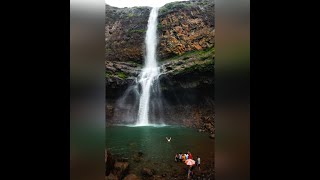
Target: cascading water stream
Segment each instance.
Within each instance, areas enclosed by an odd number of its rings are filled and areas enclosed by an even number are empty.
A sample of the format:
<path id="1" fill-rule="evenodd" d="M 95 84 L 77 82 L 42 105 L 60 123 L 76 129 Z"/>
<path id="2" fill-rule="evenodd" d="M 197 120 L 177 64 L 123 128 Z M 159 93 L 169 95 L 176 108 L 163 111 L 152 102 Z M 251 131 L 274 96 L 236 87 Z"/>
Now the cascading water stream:
<path id="1" fill-rule="evenodd" d="M 146 46 L 146 50 L 145 63 L 144 68 L 143 68 L 138 81 L 141 87 L 141 92 L 139 104 L 138 116 L 136 125 L 139 126 L 147 126 L 149 123 L 149 114 L 150 102 L 150 98 L 152 91 L 152 87 L 154 83 L 154 82 L 158 77 L 160 73 L 159 67 L 158 67 L 156 58 L 157 40 L 157 27 L 158 21 L 157 19 L 159 7 L 153 7 L 151 11 L 149 16 L 147 29 L 145 41 Z"/>

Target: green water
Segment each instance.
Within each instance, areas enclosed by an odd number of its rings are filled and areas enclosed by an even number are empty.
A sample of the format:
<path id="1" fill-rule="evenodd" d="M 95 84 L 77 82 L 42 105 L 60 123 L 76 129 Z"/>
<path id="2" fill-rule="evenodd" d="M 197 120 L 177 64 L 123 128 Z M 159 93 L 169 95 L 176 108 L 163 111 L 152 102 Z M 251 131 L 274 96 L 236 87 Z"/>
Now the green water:
<path id="1" fill-rule="evenodd" d="M 106 128 L 106 145 L 112 154 L 118 155 L 129 158 L 131 173 L 139 173 L 143 167 L 151 168 L 156 170 L 157 174 L 164 174 L 181 173 L 181 167 L 185 167 L 183 163 L 176 163 L 174 160 L 175 154 L 180 152 L 185 153 L 190 150 L 195 160 L 196 156 L 201 157 L 201 162 L 209 161 L 213 162 L 214 156 L 214 141 L 210 139 L 208 134 L 200 133 L 195 129 L 176 126 L 152 127 L 153 126 L 143 127 L 114 126 Z M 141 162 L 133 162 L 133 156 L 138 152 L 143 152 L 143 157 Z M 166 137 L 170 137 L 172 138 L 171 142 L 167 142 Z"/>

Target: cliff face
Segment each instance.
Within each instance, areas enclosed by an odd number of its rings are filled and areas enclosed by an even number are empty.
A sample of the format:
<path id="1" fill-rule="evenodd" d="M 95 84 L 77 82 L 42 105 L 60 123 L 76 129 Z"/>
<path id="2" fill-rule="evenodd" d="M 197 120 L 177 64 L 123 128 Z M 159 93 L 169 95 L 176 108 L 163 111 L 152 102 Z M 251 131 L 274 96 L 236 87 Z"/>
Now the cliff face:
<path id="1" fill-rule="evenodd" d="M 159 23 L 158 27 L 159 37 L 159 46 L 158 55 L 162 65 L 163 72 L 165 72 L 160 78 L 162 89 L 165 95 L 166 96 L 170 96 L 171 92 L 175 91 L 181 94 L 187 93 L 189 89 L 209 89 L 213 91 L 214 65 L 214 58 L 215 54 L 214 43 L 215 33 L 214 18 L 214 3 L 210 0 L 202 0 L 198 1 L 193 1 L 169 3 L 159 9 Z M 205 90 L 201 90 L 202 94 L 205 93 L 206 96 L 213 96 L 211 93 L 207 94 Z"/>
<path id="2" fill-rule="evenodd" d="M 146 7 L 123 8 L 119 8 L 113 7 L 106 5 L 105 31 L 106 51 L 106 61 L 131 61 L 135 62 L 142 63 L 143 58 L 144 42 L 144 38 L 147 27 L 148 19 L 150 12 L 150 8 Z"/>
<path id="3" fill-rule="evenodd" d="M 164 113 L 165 118 L 167 122 L 187 124 L 191 126 L 199 127 L 204 117 L 208 115 L 208 111 L 213 108 L 214 70 L 214 64 L 215 50 L 214 45 L 215 31 L 214 2 L 211 0 L 192 0 L 190 1 L 169 3 L 159 9 L 158 22 L 158 37 L 159 41 L 158 50 L 158 62 L 161 67 L 160 86 L 163 100 L 166 102 Z M 148 20 L 151 8 L 147 7 L 121 8 L 117 8 L 106 5 L 106 24 L 105 28 L 106 44 L 106 97 L 108 101 L 107 110 L 107 119 L 117 121 L 121 119 L 114 119 L 114 113 L 122 113 L 121 109 L 115 109 L 114 104 L 115 100 L 121 96 L 130 85 L 134 83 L 143 66 L 145 47 L 144 43 Z M 211 102 L 204 102 L 209 98 Z M 184 119 L 178 122 L 177 119 Z M 123 113 L 127 110 L 123 109 Z"/>
<path id="4" fill-rule="evenodd" d="M 212 1 L 206 0 L 200 1 L 190 1 L 184 2 L 170 3 L 160 8 L 159 13 L 159 32 L 160 38 L 159 55 L 161 59 L 166 59 L 170 57 L 183 54 L 189 51 L 202 50 L 208 48 L 214 47 L 214 38 L 215 34 L 214 27 L 214 5 Z"/>

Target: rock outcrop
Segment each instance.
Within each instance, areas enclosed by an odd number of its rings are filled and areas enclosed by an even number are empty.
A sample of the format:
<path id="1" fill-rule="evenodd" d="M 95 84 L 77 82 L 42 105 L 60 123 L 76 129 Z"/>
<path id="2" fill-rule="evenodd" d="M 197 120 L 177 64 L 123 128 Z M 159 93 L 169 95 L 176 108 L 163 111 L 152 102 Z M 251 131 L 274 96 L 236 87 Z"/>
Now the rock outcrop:
<path id="1" fill-rule="evenodd" d="M 155 171 L 151 169 L 147 168 L 143 168 L 141 171 L 141 174 L 144 176 L 150 177 L 154 175 L 155 173 Z"/>
<path id="2" fill-rule="evenodd" d="M 112 155 L 109 150 L 105 150 L 105 167 L 106 171 L 105 176 L 107 180 L 118 180 L 123 179 L 128 175 L 129 171 L 129 162 L 127 162 L 127 159 L 123 158 L 117 158 Z"/>
<path id="3" fill-rule="evenodd" d="M 106 5 L 105 31 L 106 51 L 106 61 L 122 61 L 126 62 L 130 61 L 142 63 L 144 51 L 144 35 L 147 29 L 148 17 L 150 13 L 151 8 L 147 7 L 120 8 L 114 7 Z"/>
<path id="4" fill-rule="evenodd" d="M 120 178 L 118 179 L 122 179 L 128 174 L 129 170 L 129 163 L 127 162 L 116 162 L 114 166 L 114 171 L 117 176 L 118 177 Z"/>
<path id="5" fill-rule="evenodd" d="M 140 179 L 137 175 L 133 174 L 131 174 L 127 175 L 124 179 L 125 180 L 140 180 Z"/>
<path id="6" fill-rule="evenodd" d="M 160 59 L 166 59 L 170 57 L 183 54 L 187 52 L 197 50 L 201 50 L 213 47 L 214 45 L 215 30 L 214 25 L 214 6 L 214 2 L 210 0 L 203 0 L 199 1 L 195 1 L 179 2 L 169 3 L 159 9 L 159 21 L 158 30 L 160 38 L 159 55 Z"/>
<path id="7" fill-rule="evenodd" d="M 114 168 L 115 161 L 112 156 L 110 152 L 106 150 L 105 151 L 105 159 L 106 173 L 105 172 L 106 176 L 108 176 L 112 173 L 111 172 Z M 113 176 L 112 174 L 111 176 Z"/>

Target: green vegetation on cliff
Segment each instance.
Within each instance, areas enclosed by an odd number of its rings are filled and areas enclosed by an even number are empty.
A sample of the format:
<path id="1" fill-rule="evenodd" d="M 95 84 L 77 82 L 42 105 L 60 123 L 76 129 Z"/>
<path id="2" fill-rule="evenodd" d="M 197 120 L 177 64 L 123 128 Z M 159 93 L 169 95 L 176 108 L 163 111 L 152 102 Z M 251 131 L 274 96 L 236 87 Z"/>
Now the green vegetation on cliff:
<path id="1" fill-rule="evenodd" d="M 112 76 L 112 73 L 111 73 L 107 71 L 106 70 L 105 77 L 107 78 Z"/>
<path id="2" fill-rule="evenodd" d="M 165 70 L 169 75 L 178 76 L 189 74 L 197 73 L 199 76 L 200 74 L 204 75 L 208 73 L 213 73 L 214 71 L 214 63 L 215 49 L 213 47 L 202 50 L 196 51 L 190 51 L 182 55 L 178 55 L 169 59 L 163 60 L 162 62 L 164 65 Z"/>
<path id="3" fill-rule="evenodd" d="M 199 7 L 208 6 L 214 3 L 213 2 L 212 0 L 199 0 L 197 1 L 184 1 L 172 2 L 167 4 L 163 6 L 159 9 L 160 15 L 164 15 L 170 13 L 178 11 L 182 9 L 185 10 L 189 10 L 193 8 Z"/>
<path id="4" fill-rule="evenodd" d="M 125 73 L 121 71 L 121 72 L 112 73 L 108 71 L 106 71 L 105 76 L 107 78 L 113 77 L 117 77 L 123 79 L 129 78 L 127 77 L 129 76 Z"/>
<path id="5" fill-rule="evenodd" d="M 164 6 L 162 6 L 159 10 L 160 14 L 164 14 L 162 15 L 176 11 L 178 11 L 180 9 L 188 9 L 192 7 L 192 4 L 189 2 L 171 2 L 173 3 L 169 3 Z"/>
<path id="6" fill-rule="evenodd" d="M 158 30 L 162 30 L 163 28 L 162 24 L 160 22 L 157 26 Z"/>
<path id="7" fill-rule="evenodd" d="M 128 77 L 127 74 L 126 74 L 123 72 L 119 72 L 118 71 L 117 76 L 122 79 L 126 79 Z"/>
<path id="8" fill-rule="evenodd" d="M 187 52 L 181 55 L 177 55 L 168 59 L 162 59 L 162 61 L 166 61 L 183 60 L 187 60 L 191 58 L 194 58 L 198 60 L 202 60 L 211 59 L 209 58 L 214 59 L 215 55 L 215 48 L 213 47 L 202 50 L 195 50 Z"/>
<path id="9" fill-rule="evenodd" d="M 214 70 L 214 61 L 212 60 L 208 60 L 203 63 L 198 63 L 200 64 L 196 63 L 192 64 L 192 65 L 185 68 L 180 71 L 176 71 L 175 74 L 183 74 L 195 72 L 213 72 Z"/>
<path id="10" fill-rule="evenodd" d="M 129 30 L 129 33 L 145 33 L 146 31 L 146 29 L 136 29 L 132 30 Z"/>

